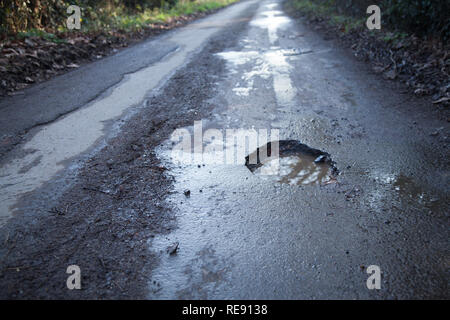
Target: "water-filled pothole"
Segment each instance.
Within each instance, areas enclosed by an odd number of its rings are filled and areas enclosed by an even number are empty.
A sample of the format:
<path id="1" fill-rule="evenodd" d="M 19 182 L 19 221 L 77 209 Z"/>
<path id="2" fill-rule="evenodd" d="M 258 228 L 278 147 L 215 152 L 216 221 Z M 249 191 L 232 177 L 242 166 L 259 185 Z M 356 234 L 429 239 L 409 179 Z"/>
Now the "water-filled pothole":
<path id="1" fill-rule="evenodd" d="M 259 148 L 246 157 L 246 165 L 249 170 L 255 174 L 275 181 L 281 183 L 296 185 L 326 184 L 335 180 L 338 172 L 334 162 L 329 154 L 320 150 L 311 148 L 295 140 L 282 140 L 277 142 L 270 142 L 264 146 Z M 272 153 L 272 147 L 276 147 L 276 143 L 278 143 L 278 155 Z"/>

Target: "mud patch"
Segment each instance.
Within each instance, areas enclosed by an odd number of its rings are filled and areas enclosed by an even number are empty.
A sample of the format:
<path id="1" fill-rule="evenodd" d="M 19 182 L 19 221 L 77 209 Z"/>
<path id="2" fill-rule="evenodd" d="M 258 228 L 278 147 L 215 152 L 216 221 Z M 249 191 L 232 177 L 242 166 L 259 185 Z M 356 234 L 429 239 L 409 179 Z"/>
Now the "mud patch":
<path id="1" fill-rule="evenodd" d="M 70 185 L 60 198 L 54 196 L 53 186 L 28 194 L 22 205 L 24 213 L 13 216 L 0 230 L 0 299 L 142 299 L 147 297 L 149 288 L 149 276 L 159 262 L 158 253 L 149 251 L 149 245 L 157 235 L 167 234 L 176 228 L 175 216 L 166 200 L 171 191 L 173 181 L 157 158 L 154 149 L 169 137 L 174 128 L 186 126 L 199 118 L 205 118 L 215 106 L 208 100 L 217 94 L 216 87 L 211 84 L 225 73 L 225 64 L 215 57 L 215 53 L 235 45 L 246 20 L 239 22 L 215 35 L 206 45 L 203 50 L 173 76 L 157 95 L 148 96 L 148 107 L 142 109 L 123 124 L 120 133 L 107 139 L 107 146 L 94 154 L 80 170 L 77 176 L 62 181 Z M 82 290 L 68 290 L 65 284 L 67 279 L 66 268 L 73 264 L 80 265 L 82 277 Z M 242 13 L 242 17 L 250 16 L 254 9 L 250 7 Z M 159 290 L 158 283 L 154 283 L 150 290 Z"/>
<path id="2" fill-rule="evenodd" d="M 285 184 L 296 185 L 312 185 L 317 184 L 322 185 L 335 181 L 338 171 L 329 154 L 320 150 L 311 148 L 306 145 L 294 140 L 283 140 L 277 142 L 279 149 L 278 158 L 275 154 L 272 158 L 272 147 L 275 147 L 275 143 L 271 142 L 255 151 L 246 157 L 246 167 L 255 174 L 270 180 Z M 256 159 L 256 164 L 252 164 L 251 158 Z"/>

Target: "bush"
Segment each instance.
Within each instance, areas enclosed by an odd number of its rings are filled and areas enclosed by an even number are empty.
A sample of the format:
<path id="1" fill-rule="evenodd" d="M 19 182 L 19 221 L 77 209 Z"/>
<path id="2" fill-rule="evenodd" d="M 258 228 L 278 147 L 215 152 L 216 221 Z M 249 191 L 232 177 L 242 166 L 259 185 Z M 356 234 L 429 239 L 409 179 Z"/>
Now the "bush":
<path id="1" fill-rule="evenodd" d="M 63 13 L 67 7 L 63 1 L 53 0 L 0 0 L 0 24 L 3 32 L 17 32 L 35 28 L 39 28 L 45 25 L 55 25 L 63 20 Z"/>
<path id="2" fill-rule="evenodd" d="M 413 32 L 419 35 L 437 35 L 446 40 L 450 39 L 450 2 L 447 0 L 385 0 L 383 4 L 385 11 L 385 18 L 388 23 L 394 27 Z"/>
<path id="3" fill-rule="evenodd" d="M 16 33 L 33 29 L 57 30 L 64 22 L 67 17 L 66 8 L 73 3 L 83 9 L 83 17 L 89 21 L 94 21 L 103 15 L 125 11 L 130 14 L 141 12 L 147 9 L 161 8 L 168 9 L 177 4 L 178 0 L 69 0 L 0 0 L 0 32 L 5 33 Z"/>
<path id="4" fill-rule="evenodd" d="M 445 40 L 450 40 L 450 0 L 313 0 L 315 3 L 323 5 L 333 10 L 337 14 L 346 14 L 361 17 L 366 16 L 366 10 L 369 5 L 375 4 L 380 6 L 382 14 L 382 22 L 388 24 L 391 28 L 413 33 L 422 36 L 435 36 Z"/>

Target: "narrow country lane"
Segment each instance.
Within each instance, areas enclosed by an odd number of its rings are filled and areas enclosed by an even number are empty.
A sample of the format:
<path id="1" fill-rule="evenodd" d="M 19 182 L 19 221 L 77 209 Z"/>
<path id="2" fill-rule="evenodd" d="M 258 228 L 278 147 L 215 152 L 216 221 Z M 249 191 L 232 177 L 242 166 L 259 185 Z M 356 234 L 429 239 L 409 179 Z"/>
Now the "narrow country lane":
<path id="1" fill-rule="evenodd" d="M 0 158 L 0 298 L 44 298 L 249 299 L 395 299 L 448 298 L 449 245 L 448 122 L 438 118 L 425 101 L 402 92 L 400 84 L 383 80 L 345 51 L 285 13 L 282 0 L 243 0 L 214 14 L 31 89 L 0 104 L 1 134 L 27 133 Z M 246 156 L 270 141 L 280 141 L 280 175 L 267 175 L 246 165 Z M 255 145 L 243 142 L 244 153 L 235 153 L 224 142 L 232 129 L 254 132 L 268 131 L 270 138 Z M 66 287 L 66 267 L 78 264 L 83 276 L 83 291 L 69 291 Z M 381 268 L 381 290 L 369 290 L 366 284 L 369 265 Z M 190 140 L 181 160 L 174 156 L 186 137 Z M 295 149 L 293 140 L 308 146 Z M 19 114 L 10 111 L 21 107 Z"/>

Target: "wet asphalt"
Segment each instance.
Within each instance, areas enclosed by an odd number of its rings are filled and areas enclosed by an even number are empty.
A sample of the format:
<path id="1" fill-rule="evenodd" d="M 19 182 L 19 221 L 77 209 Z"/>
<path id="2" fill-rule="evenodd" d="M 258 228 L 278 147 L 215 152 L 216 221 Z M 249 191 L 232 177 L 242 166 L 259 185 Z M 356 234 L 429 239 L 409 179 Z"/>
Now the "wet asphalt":
<path id="1" fill-rule="evenodd" d="M 400 84 L 383 80 L 332 41 L 327 41 L 300 21 L 294 21 L 283 11 L 282 0 L 243 1 L 199 22 L 122 52 L 57 80 L 35 87 L 0 110 L 9 124 L 2 133 L 12 135 L 31 129 L 25 139 L 2 159 L 1 187 L 4 191 L 1 217 L 6 231 L 10 221 L 28 223 L 22 212 L 45 206 L 43 199 L 37 196 L 46 190 L 52 204 L 64 203 L 62 192 L 78 182 L 73 177 L 114 137 L 120 136 L 125 129 L 115 123 L 128 123 L 153 106 L 147 100 L 154 96 L 160 112 L 186 103 L 189 108 L 181 108 L 177 116 L 200 122 L 203 133 L 211 130 L 225 138 L 227 129 L 264 130 L 278 135 L 275 140 L 294 140 L 330 155 L 340 175 L 323 183 L 308 184 L 284 183 L 250 171 L 245 165 L 245 155 L 255 151 L 252 147 L 231 161 L 211 163 L 204 161 L 209 149 L 203 146 L 202 161 L 175 161 L 173 133 L 180 131 L 195 135 L 194 121 L 175 127 L 152 150 L 170 181 L 170 192 L 165 192 L 163 202 L 174 221 L 174 227 L 141 240 L 154 260 L 145 270 L 145 289 L 137 296 L 152 299 L 393 299 L 448 298 L 450 255 L 449 251 L 448 122 L 438 116 L 429 102 L 412 97 Z M 207 63 L 215 66 L 208 75 L 208 86 L 180 89 L 185 95 L 164 96 L 166 88 L 174 87 L 176 79 L 195 69 L 206 49 L 209 54 Z M 73 96 L 64 86 L 81 86 L 81 79 L 92 79 L 93 85 L 70 106 L 52 108 L 62 103 L 43 100 L 39 96 L 52 100 Z M 381 268 L 381 289 L 368 290 L 366 268 L 375 264 Z M 80 133 L 60 144 L 54 141 L 72 129 Z M 205 47 L 208 42 L 227 38 L 214 51 Z M 34 98 L 40 118 L 27 111 Z M 13 106 L 30 116 L 13 116 L 9 109 Z M 133 67 L 122 64 L 131 56 L 135 57 Z M 97 75 L 106 77 L 109 81 L 95 81 Z M 187 99 L 195 100 L 198 105 L 190 105 Z M 95 287 L 88 297 L 95 298 Z M 161 201 L 149 197 L 148 202 Z M 39 122 L 50 123 L 36 127 Z"/>
<path id="2" fill-rule="evenodd" d="M 217 54 L 227 62 L 228 74 L 219 81 L 220 94 L 214 98 L 219 106 L 213 111 L 214 116 L 203 121 L 203 130 L 220 129 L 225 137 L 224 128 L 261 129 L 280 129 L 280 140 L 295 140 L 330 153 L 341 173 L 334 184 L 318 186 L 302 186 L 277 183 L 251 173 L 244 165 L 174 165 L 172 171 L 176 178 L 176 192 L 170 199 L 177 208 L 178 229 L 169 235 L 155 239 L 152 244 L 155 250 L 162 249 L 174 242 L 180 243 L 177 256 L 163 255 L 162 264 L 153 273 L 152 278 L 162 285 L 150 298 L 237 298 L 246 299 L 407 298 L 448 297 L 448 152 L 429 134 L 437 128 L 448 125 L 434 120 L 430 112 L 420 105 L 403 101 L 406 97 L 368 73 L 363 67 L 303 26 L 290 20 L 276 1 L 262 1 L 237 46 Z M 368 290 L 366 267 L 377 264 L 382 272 L 381 290 Z M 167 166 L 171 166 L 170 145 L 159 151 Z M 183 194 L 183 190 L 191 190 L 189 199 Z"/>

